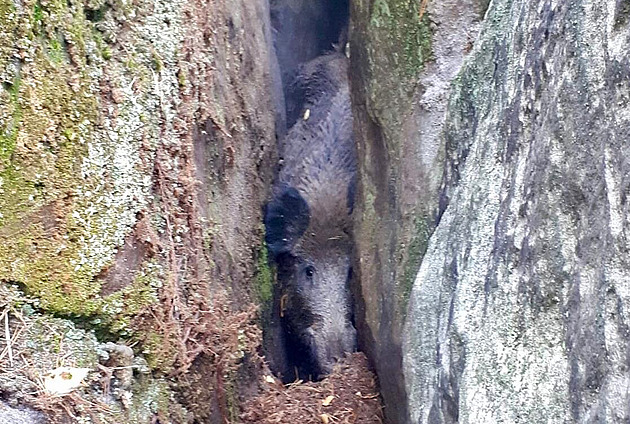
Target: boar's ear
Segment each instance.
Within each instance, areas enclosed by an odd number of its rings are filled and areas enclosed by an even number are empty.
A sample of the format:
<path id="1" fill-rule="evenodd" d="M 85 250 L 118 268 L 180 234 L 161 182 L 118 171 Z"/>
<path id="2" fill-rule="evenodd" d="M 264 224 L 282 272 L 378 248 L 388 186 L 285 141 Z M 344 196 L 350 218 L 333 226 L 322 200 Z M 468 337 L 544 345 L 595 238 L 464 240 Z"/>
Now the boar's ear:
<path id="1" fill-rule="evenodd" d="M 287 187 L 280 192 L 278 196 L 275 196 L 267 206 L 265 217 L 266 233 L 266 241 L 270 251 L 274 257 L 284 253 L 288 253 L 293 246 L 302 235 L 308 227 L 310 216 L 309 208 L 305 200 L 295 188 L 291 187 Z"/>

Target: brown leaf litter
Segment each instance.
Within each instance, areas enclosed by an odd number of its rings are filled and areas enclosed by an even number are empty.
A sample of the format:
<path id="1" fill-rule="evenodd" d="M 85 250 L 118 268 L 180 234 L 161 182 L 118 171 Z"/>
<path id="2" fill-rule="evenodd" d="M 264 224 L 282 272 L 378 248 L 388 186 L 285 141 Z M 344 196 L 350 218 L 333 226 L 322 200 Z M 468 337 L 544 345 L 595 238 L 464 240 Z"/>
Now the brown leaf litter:
<path id="1" fill-rule="evenodd" d="M 277 423 L 320 424 L 379 424 L 383 423 L 381 403 L 374 374 L 369 369 L 367 359 L 363 353 L 356 353 L 349 356 L 336 365 L 331 375 L 319 382 L 296 382 L 286 386 L 268 377 L 265 380 L 263 393 L 245 404 L 244 411 L 240 417 L 244 423 L 272 424 Z"/>

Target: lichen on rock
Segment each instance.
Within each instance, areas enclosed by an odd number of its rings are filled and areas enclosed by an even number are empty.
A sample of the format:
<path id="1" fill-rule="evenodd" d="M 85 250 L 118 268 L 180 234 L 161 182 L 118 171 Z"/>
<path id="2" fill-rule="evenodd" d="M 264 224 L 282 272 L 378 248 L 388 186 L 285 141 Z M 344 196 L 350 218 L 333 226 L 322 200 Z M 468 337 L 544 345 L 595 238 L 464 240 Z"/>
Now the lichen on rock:
<path id="1" fill-rule="evenodd" d="M 172 99 L 179 89 L 176 75 L 154 69 L 154 52 L 159 49 L 163 62 L 174 63 L 182 37 L 172 5 L 158 4 L 151 17 L 134 26 L 136 41 L 130 48 L 112 44 L 109 49 L 121 55 L 106 61 L 97 47 L 104 42 L 97 26 L 86 18 L 82 3 L 50 1 L 46 2 L 27 2 L 18 8 L 9 1 L 5 9 L 14 10 L 1 28 L 15 36 L 14 48 L 3 51 L 4 94 L 10 101 L 2 103 L 3 147 L 0 196 L 2 251 L 0 255 L 0 279 L 22 282 L 31 292 L 39 295 L 45 308 L 62 313 L 89 314 L 98 308 L 100 286 L 94 277 L 111 263 L 136 222 L 136 216 L 150 201 L 152 160 L 160 131 L 160 116 L 175 108 L 163 99 Z M 127 14 L 140 11 L 112 4 L 99 23 L 121 24 Z M 159 27 L 167 20 L 173 24 L 166 29 Z M 6 25 L 17 21 L 13 32 Z"/>
<path id="2" fill-rule="evenodd" d="M 412 291 L 404 339 L 404 371 L 412 422 L 504 423 L 627 422 L 627 385 L 627 343 L 620 344 L 620 334 L 627 334 L 628 272 L 626 229 L 629 222 L 622 187 L 628 187 L 627 169 L 628 103 L 628 89 L 628 28 L 615 25 L 616 1 L 535 2 L 493 0 L 470 57 L 453 88 L 445 129 L 446 157 L 442 196 L 443 215 L 431 239 Z"/>
<path id="3" fill-rule="evenodd" d="M 359 163 L 358 199 L 355 210 L 356 224 L 354 229 L 359 259 L 357 266 L 361 287 L 361 302 L 359 322 L 366 325 L 360 333 L 364 339 L 363 345 L 376 366 L 388 417 L 393 422 L 407 421 L 401 354 L 401 336 L 411 287 L 439 215 L 440 193 L 446 150 L 442 130 L 446 119 L 449 92 L 465 58 L 473 46 L 482 16 L 479 1 L 384 1 L 358 1 L 352 3 L 350 39 L 351 80 L 355 134 L 357 140 Z"/>

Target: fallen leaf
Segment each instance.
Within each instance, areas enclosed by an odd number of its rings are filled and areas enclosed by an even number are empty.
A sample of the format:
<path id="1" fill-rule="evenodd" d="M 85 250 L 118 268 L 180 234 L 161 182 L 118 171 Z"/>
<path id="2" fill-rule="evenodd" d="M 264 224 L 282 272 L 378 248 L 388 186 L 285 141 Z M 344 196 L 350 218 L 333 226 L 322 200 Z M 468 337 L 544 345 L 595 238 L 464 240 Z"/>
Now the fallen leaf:
<path id="1" fill-rule="evenodd" d="M 47 392 L 54 394 L 66 394 L 79 387 L 85 378 L 92 369 L 86 368 L 60 367 L 49 372 L 49 373 L 44 379 L 44 387 Z"/>
<path id="2" fill-rule="evenodd" d="M 329 395 L 322 401 L 322 405 L 325 406 L 329 406 L 333 400 L 334 398 L 334 396 L 333 395 Z"/>

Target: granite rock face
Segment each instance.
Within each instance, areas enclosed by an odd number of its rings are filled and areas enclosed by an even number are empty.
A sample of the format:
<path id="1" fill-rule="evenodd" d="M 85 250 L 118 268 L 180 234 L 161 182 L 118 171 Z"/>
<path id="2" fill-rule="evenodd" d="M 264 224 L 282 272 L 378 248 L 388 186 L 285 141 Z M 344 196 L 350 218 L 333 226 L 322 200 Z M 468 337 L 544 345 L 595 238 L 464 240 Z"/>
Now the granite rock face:
<path id="1" fill-rule="evenodd" d="M 9 283 L 27 293 L 38 314 L 60 316 L 82 323 L 100 337 L 134 346 L 135 353 L 146 359 L 152 372 L 173 375 L 186 368 L 189 387 L 174 379 L 161 391 L 161 407 L 145 420 L 184 422 L 169 415 L 175 392 L 186 401 L 190 420 L 223 422 L 229 413 L 227 404 L 236 402 L 219 390 L 209 390 L 208 380 L 216 370 L 216 362 L 205 357 L 200 343 L 212 343 L 203 318 L 219 311 L 231 316 L 249 308 L 259 287 L 270 282 L 255 278 L 265 267 L 261 210 L 269 191 L 275 160 L 275 112 L 281 99 L 274 97 L 272 67 L 271 32 L 268 1 L 148 1 L 102 0 L 76 1 L 0 0 L 0 249 L 0 286 Z M 19 331 L 22 302 L 0 299 L 1 313 L 8 311 L 12 330 Z M 243 352 L 234 347 L 228 362 L 239 361 Z M 3 355 L 3 370 L 20 373 L 19 366 L 9 367 Z M 245 345 L 251 340 L 247 334 L 233 343 Z M 111 422 L 145 422 L 126 417 Z M 212 384 L 222 386 L 226 370 Z M 238 384 L 230 379 L 230 388 L 236 397 Z"/>
<path id="2" fill-rule="evenodd" d="M 0 402 L 0 424 L 46 424 L 42 414 L 30 409 L 17 409 L 9 406 L 2 402 Z"/>
<path id="3" fill-rule="evenodd" d="M 354 297 L 359 300 L 357 319 L 361 349 L 367 353 L 379 375 L 386 415 L 392 423 L 404 423 L 407 419 L 406 395 L 402 367 L 402 332 L 409 294 L 438 215 L 444 156 L 443 128 L 451 85 L 474 41 L 484 12 L 484 5 L 474 0 L 459 1 L 455 0 L 426 2 L 399 0 L 356 1 L 351 2 L 350 49 L 350 79 L 355 135 L 358 151 L 358 193 L 355 206 L 356 274 L 360 283 Z"/>
<path id="4" fill-rule="evenodd" d="M 445 157 L 439 220 L 413 287 L 403 336 L 404 372 L 411 423 L 625 423 L 630 419 L 629 320 L 630 282 L 628 190 L 630 183 L 630 57 L 629 7 L 627 2 L 577 0 L 557 1 L 493 0 L 471 53 L 453 87 L 444 128 Z"/>

